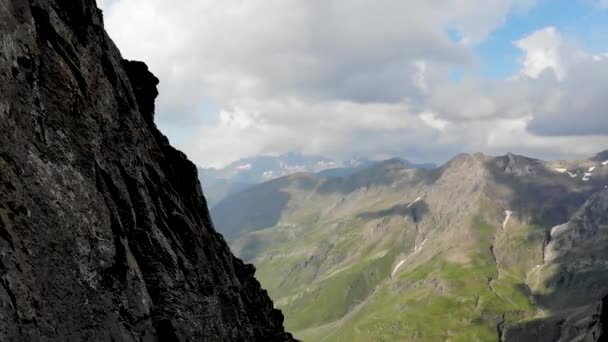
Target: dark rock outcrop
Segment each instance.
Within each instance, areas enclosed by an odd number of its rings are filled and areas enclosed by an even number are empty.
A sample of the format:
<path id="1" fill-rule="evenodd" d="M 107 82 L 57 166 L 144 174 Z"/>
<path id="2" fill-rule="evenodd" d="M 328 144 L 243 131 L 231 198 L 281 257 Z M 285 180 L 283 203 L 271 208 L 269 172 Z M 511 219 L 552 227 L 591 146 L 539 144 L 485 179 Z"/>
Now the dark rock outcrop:
<path id="1" fill-rule="evenodd" d="M 101 12 L 92 0 L 0 0 L 0 341 L 177 341 L 290 340 L 291 336 L 283 331 L 283 318 L 254 277 L 255 268 L 233 257 L 221 235 L 214 231 L 198 180 L 195 166 L 180 152 L 172 148 L 153 123 L 157 80 L 143 63 L 125 61 L 104 31 Z"/>

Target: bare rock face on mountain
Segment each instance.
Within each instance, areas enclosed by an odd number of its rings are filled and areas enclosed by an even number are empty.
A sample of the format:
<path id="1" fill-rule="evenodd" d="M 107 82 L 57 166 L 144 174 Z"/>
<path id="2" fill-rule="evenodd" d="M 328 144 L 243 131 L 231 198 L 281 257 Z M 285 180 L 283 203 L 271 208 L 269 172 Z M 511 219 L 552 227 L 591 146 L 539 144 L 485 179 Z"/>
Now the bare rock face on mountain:
<path id="1" fill-rule="evenodd" d="M 222 236 L 213 229 L 194 166 L 181 152 L 172 148 L 153 123 L 157 80 L 143 63 L 124 61 L 103 28 L 102 15 L 92 0 L 0 0 L 0 341 L 147 341 L 290 340 L 291 336 L 283 331 L 283 318 L 254 277 L 255 268 L 232 256 Z"/>
<path id="2" fill-rule="evenodd" d="M 552 228 L 544 250 L 544 259 L 535 272 L 548 275 L 545 282 L 552 291 L 536 296 L 536 302 L 546 310 L 554 313 L 551 317 L 529 321 L 507 332 L 507 340 L 518 341 L 528 340 L 545 341 L 563 340 L 568 341 L 601 341 L 600 334 L 605 333 L 608 325 L 608 295 L 608 263 L 608 248 L 608 191 L 601 191 L 590 198 L 573 216 L 569 222 Z"/>

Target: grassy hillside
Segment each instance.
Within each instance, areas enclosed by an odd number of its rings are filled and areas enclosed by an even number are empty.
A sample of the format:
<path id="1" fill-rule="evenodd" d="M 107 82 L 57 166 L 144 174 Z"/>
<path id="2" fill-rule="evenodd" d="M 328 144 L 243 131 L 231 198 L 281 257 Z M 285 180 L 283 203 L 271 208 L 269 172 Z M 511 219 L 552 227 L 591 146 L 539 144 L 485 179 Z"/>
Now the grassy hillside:
<path id="1" fill-rule="evenodd" d="M 537 262 L 527 257 L 500 267 L 490 249 L 496 238 L 496 228 L 476 217 L 458 228 L 462 236 L 460 247 L 445 249 L 438 242 L 412 257 L 391 278 L 391 272 L 402 257 L 412 253 L 415 236 L 403 225 L 400 232 L 387 230 L 381 241 L 365 242 L 361 226 L 350 225 L 342 240 L 332 248 L 333 260 L 322 262 L 323 253 L 315 254 L 316 258 L 299 258 L 294 255 L 298 244 L 307 245 L 312 241 L 306 239 L 287 245 L 285 251 L 292 250 L 291 255 L 280 256 L 255 261 L 258 266 L 258 277 L 270 290 L 271 295 L 287 317 L 287 327 L 305 340 L 352 341 L 392 341 L 396 339 L 434 341 L 447 339 L 469 341 L 477 340 L 494 341 L 498 338 L 497 327 L 500 322 L 512 323 L 522 319 L 532 317 L 538 313 L 525 292 L 525 275 L 526 263 Z M 535 238 L 536 234 L 534 227 L 519 227 L 516 234 L 533 243 L 524 247 L 525 254 L 540 256 L 543 241 Z M 508 246 L 501 247 L 500 253 L 513 254 Z"/>

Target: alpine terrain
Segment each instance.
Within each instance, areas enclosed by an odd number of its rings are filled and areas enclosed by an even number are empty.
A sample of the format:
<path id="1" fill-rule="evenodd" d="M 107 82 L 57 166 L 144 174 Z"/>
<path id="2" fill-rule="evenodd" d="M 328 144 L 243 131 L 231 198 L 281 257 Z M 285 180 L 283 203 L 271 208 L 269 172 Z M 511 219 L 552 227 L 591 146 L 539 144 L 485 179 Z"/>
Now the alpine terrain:
<path id="1" fill-rule="evenodd" d="M 286 317 L 286 326 L 304 341 L 596 341 L 608 330 L 608 152 L 587 160 L 569 161 L 544 161 L 511 154 L 495 157 L 479 154 L 461 154 L 437 169 L 412 169 L 397 161 L 386 161 L 345 177 L 330 178 L 307 174 L 297 174 L 270 181 L 229 197 L 212 209 L 214 221 L 237 255 L 257 266 L 259 278 Z"/>

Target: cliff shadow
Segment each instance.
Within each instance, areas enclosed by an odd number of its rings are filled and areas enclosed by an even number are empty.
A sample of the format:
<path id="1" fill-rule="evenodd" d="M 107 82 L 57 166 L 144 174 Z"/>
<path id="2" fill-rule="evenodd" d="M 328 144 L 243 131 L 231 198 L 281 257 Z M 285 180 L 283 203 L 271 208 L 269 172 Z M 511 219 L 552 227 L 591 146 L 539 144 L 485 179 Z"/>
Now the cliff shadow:
<path id="1" fill-rule="evenodd" d="M 242 234 L 256 231 L 274 226 L 278 223 L 285 208 L 291 197 L 284 189 L 288 184 L 288 178 L 281 178 L 276 180 L 261 184 L 232 195 L 222 201 L 212 208 L 211 213 L 212 219 L 218 232 L 222 233 L 229 242 Z"/>

